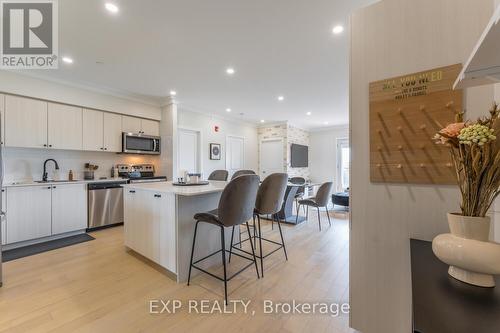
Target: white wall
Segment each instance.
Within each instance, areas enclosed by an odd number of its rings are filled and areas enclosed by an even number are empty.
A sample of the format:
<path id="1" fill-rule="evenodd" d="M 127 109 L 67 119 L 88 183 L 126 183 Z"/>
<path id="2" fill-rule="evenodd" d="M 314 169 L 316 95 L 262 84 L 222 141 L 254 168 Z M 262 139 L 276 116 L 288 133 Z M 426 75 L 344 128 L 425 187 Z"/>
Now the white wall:
<path id="1" fill-rule="evenodd" d="M 337 150 L 337 139 L 348 138 L 349 136 L 349 130 L 348 126 L 339 126 L 326 129 L 311 131 L 309 136 L 310 142 L 309 168 L 312 182 L 321 182 L 333 181 L 336 189 L 338 184 L 337 165 L 338 161 Z"/>
<path id="2" fill-rule="evenodd" d="M 459 198 L 458 189 L 454 186 L 443 186 L 371 184 L 369 168 L 369 83 L 381 79 L 463 62 L 467 59 L 493 11 L 493 0 L 384 0 L 354 13 L 351 18 L 350 140 L 352 149 L 351 164 L 351 209 L 350 286 L 351 326 L 365 333 L 400 333 L 411 332 L 412 313 L 411 308 L 411 284 L 409 242 L 410 238 L 430 240 L 438 233 L 447 232 L 446 212 L 458 210 Z M 484 87 L 466 91 L 466 116 L 472 119 L 485 114 L 493 98 L 492 87 Z"/>
<path id="3" fill-rule="evenodd" d="M 179 128 L 185 128 L 201 131 L 202 139 L 201 151 L 202 157 L 202 172 L 205 178 L 213 171 L 219 169 L 226 169 L 225 159 L 226 147 L 226 136 L 230 135 L 244 137 L 245 141 L 245 169 L 250 169 L 258 172 L 258 150 L 257 127 L 254 125 L 199 113 L 183 109 L 181 104 L 179 106 L 177 116 Z M 209 160 L 209 143 L 220 143 L 222 146 L 222 153 L 221 160 Z M 219 125 L 219 131 L 215 132 L 214 127 Z"/>
<path id="4" fill-rule="evenodd" d="M 10 71 L 0 70 L 0 92 L 3 92 L 47 100 L 89 108 L 125 114 L 157 120 L 161 119 L 160 107 L 161 106 L 137 101 L 123 97 L 114 96 L 110 94 L 97 92 L 83 88 L 75 87 L 60 83 L 53 82 L 11 72 Z"/>

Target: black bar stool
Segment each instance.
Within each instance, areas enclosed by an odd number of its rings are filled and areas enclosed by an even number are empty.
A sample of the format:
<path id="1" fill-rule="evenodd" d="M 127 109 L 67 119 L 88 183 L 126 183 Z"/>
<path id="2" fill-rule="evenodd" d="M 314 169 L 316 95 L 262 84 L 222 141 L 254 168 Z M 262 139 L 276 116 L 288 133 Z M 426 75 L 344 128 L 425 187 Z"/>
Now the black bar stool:
<path id="1" fill-rule="evenodd" d="M 260 255 L 256 256 L 261 260 L 261 275 L 264 276 L 263 259 L 277 251 L 283 248 L 285 259 L 288 260 L 287 254 L 280 221 L 277 214 L 281 209 L 287 185 L 288 175 L 284 173 L 275 173 L 268 176 L 261 184 L 257 194 L 253 219 L 254 221 L 254 236 L 251 235 L 249 229 L 247 227 L 249 238 L 233 244 L 234 230 L 234 226 L 232 232 L 230 253 L 229 256 L 231 259 L 232 249 L 237 249 L 241 251 L 241 249 L 233 245 L 241 245 L 242 242 L 248 241 L 256 243 L 257 238 L 259 239 Z M 260 219 L 260 215 L 271 215 L 273 220 L 278 223 L 279 230 L 281 239 L 281 243 L 262 237 L 262 233 Z M 262 240 L 278 245 L 278 247 L 266 255 L 263 255 Z M 257 222 L 258 236 L 256 235 L 255 220 L 257 217 Z"/>
<path id="2" fill-rule="evenodd" d="M 195 228 L 188 277 L 188 287 L 190 283 L 191 269 L 194 268 L 224 282 L 225 302 L 227 306 L 227 282 L 253 264 L 256 270 L 257 276 L 259 279 L 256 257 L 252 242 L 251 243 L 252 252 L 241 251 L 252 255 L 252 259 L 237 253 L 233 253 L 252 262 L 230 277 L 227 277 L 224 227 L 233 227 L 246 223 L 248 233 L 250 234 L 249 226 L 247 221 L 252 217 L 257 193 L 259 185 L 259 177 L 255 175 L 244 175 L 233 180 L 226 186 L 221 195 L 219 202 L 218 209 L 208 212 L 195 214 L 194 218 L 197 222 Z M 208 223 L 220 227 L 221 237 L 221 249 L 194 262 L 193 261 L 198 224 L 201 222 Z M 224 274 L 223 278 L 209 272 L 195 265 L 196 264 L 218 253 L 222 251 L 222 261 L 224 270 Z"/>
<path id="3" fill-rule="evenodd" d="M 226 170 L 215 170 L 209 175 L 208 180 L 223 181 L 227 181 L 228 177 L 228 171 Z"/>
<path id="4" fill-rule="evenodd" d="M 304 204 L 307 208 L 306 218 L 308 218 L 308 211 L 309 206 L 315 207 L 317 208 L 319 228 L 321 232 L 321 223 L 319 207 L 325 207 L 327 215 L 329 224 L 331 227 L 331 223 L 327 205 L 332 191 L 333 186 L 333 182 L 326 182 L 321 185 L 317 192 L 315 197 L 302 200 L 299 200 L 299 207 Z M 296 218 L 298 221 L 298 214 Z"/>

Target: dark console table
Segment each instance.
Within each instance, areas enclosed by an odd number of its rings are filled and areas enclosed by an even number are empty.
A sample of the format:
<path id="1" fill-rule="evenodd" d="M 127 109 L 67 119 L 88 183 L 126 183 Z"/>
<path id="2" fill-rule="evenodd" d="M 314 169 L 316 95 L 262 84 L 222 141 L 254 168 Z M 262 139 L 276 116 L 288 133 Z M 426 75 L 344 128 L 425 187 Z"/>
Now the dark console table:
<path id="1" fill-rule="evenodd" d="M 415 240 L 411 240 L 411 256 L 414 330 L 421 333 L 500 333 L 500 278 L 496 277 L 497 288 L 487 288 L 475 287 L 461 282 L 447 275 L 448 266 L 434 256 L 430 242 Z"/>

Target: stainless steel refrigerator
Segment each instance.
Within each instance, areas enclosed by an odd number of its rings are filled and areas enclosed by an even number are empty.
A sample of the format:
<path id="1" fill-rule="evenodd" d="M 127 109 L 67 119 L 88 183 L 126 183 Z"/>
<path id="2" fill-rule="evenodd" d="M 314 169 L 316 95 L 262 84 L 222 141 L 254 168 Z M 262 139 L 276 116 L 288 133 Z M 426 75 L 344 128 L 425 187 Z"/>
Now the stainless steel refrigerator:
<path id="1" fill-rule="evenodd" d="M 4 173 L 3 150 L 3 143 L 4 142 L 0 143 L 0 287 L 1 287 L 3 283 L 2 260 L 2 226 L 4 222 L 5 215 L 4 210 L 7 207 L 2 207 L 3 184 Z M 1 116 L 0 118 L 0 138 L 1 136 L 1 127 L 2 129 Z"/>

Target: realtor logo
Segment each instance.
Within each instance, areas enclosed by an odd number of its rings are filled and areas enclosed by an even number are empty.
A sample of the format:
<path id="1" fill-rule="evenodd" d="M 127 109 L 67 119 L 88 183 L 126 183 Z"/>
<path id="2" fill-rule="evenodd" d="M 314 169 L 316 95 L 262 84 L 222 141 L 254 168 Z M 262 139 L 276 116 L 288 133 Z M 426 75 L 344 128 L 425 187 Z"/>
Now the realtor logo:
<path id="1" fill-rule="evenodd" d="M 17 0 L 0 0 L 1 15 L 2 19 L 1 28 L 1 46 L 0 53 L 1 59 L 0 68 L 7 69 L 54 69 L 58 68 L 58 47 L 57 0 L 33 0 L 29 1 Z"/>

